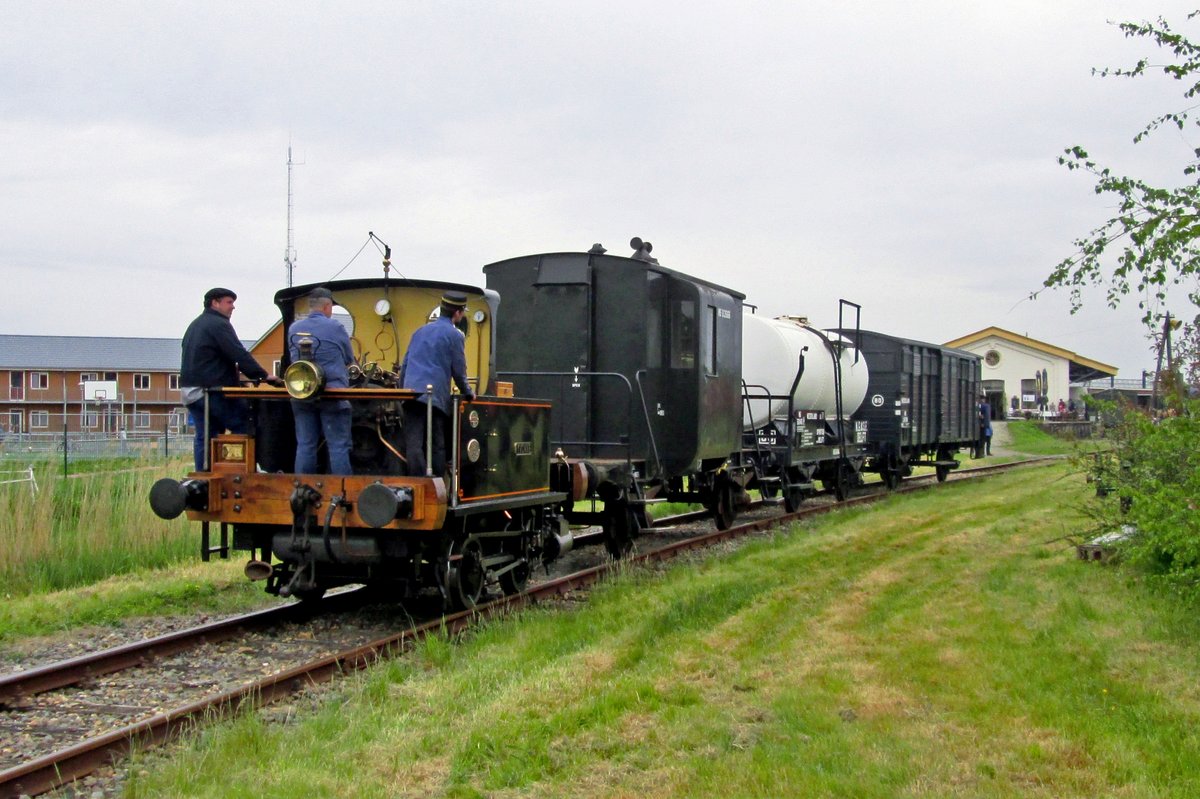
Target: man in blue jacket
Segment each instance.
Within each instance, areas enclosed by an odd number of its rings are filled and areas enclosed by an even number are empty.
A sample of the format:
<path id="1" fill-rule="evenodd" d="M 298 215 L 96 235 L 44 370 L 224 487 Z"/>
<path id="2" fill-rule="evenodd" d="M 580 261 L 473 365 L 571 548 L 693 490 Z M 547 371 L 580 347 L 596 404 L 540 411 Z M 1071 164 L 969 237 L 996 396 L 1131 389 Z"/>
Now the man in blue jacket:
<path id="1" fill-rule="evenodd" d="M 467 379 L 464 334 L 456 327 L 465 315 L 467 296 L 457 292 L 446 292 L 442 297 L 439 318 L 416 331 L 411 338 L 400 373 L 401 387 L 419 392 L 418 399 L 404 402 L 403 419 L 406 447 L 407 469 L 409 476 L 425 476 L 428 453 L 424 452 L 426 432 L 427 402 L 432 402 L 433 410 L 431 463 L 433 476 L 442 477 L 446 469 L 445 436 L 452 409 L 450 386 L 451 378 L 468 401 L 476 399 Z M 427 393 L 427 386 L 432 386 L 432 395 Z"/>
<path id="2" fill-rule="evenodd" d="M 329 456 L 329 470 L 331 474 L 353 474 L 350 460 L 352 416 L 351 406 L 348 400 L 300 400 L 292 399 L 297 443 L 294 471 L 299 474 L 317 474 L 319 445 L 323 433 Z M 349 386 L 347 365 L 356 362 L 349 337 L 344 325 L 332 318 L 333 302 L 331 291 L 318 287 L 308 294 L 309 315 L 293 322 L 286 335 L 292 363 L 300 359 L 300 344 L 306 341 L 311 342 L 312 351 L 311 360 L 322 368 L 326 388 L 345 388 Z"/>
<path id="3" fill-rule="evenodd" d="M 204 311 L 188 327 L 183 337 L 180 382 L 183 401 L 193 417 L 195 428 L 194 459 L 196 472 L 206 467 L 207 440 L 205 424 L 204 389 L 220 387 L 235 387 L 239 385 L 239 371 L 255 381 L 264 380 L 272 385 L 283 386 L 282 379 L 269 375 L 240 343 L 230 321 L 237 295 L 228 288 L 209 289 L 204 296 Z M 247 433 L 248 411 L 244 400 L 225 397 L 221 392 L 211 392 L 209 396 L 209 417 L 212 429 L 218 432 Z"/>

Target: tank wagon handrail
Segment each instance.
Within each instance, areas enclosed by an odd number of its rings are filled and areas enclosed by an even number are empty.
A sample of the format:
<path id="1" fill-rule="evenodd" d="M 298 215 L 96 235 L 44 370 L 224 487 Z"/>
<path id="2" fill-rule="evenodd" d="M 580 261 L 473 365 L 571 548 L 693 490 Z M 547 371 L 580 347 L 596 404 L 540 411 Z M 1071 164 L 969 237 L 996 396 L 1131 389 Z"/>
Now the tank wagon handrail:
<path id="1" fill-rule="evenodd" d="M 772 394 L 766 386 L 761 384 L 747 384 L 743 379 L 742 384 L 743 401 L 745 405 L 745 411 L 749 417 L 753 426 L 754 415 L 751 409 L 751 400 L 766 399 L 769 415 L 772 402 L 776 400 L 787 400 L 787 425 L 784 433 L 790 443 L 796 435 L 796 427 L 795 394 L 802 379 L 805 371 L 805 357 L 808 347 L 804 345 L 799 353 L 797 365 L 797 371 L 787 395 Z M 761 458 L 762 452 L 756 433 L 754 437 L 754 450 Z M 749 392 L 751 388 L 761 389 L 763 393 L 753 395 Z M 787 452 L 787 462 L 791 463 L 791 445 Z"/>
<path id="2" fill-rule="evenodd" d="M 618 372 L 552 371 L 512 371 L 502 370 L 497 372 L 497 377 L 548 377 L 558 378 L 560 382 L 566 378 L 576 379 L 582 377 L 617 378 L 624 384 L 629 396 L 629 406 L 627 410 L 627 433 L 625 441 L 605 441 L 587 440 L 579 441 L 560 439 L 554 442 L 559 446 L 568 445 L 620 447 L 625 450 L 626 465 L 630 467 L 632 460 L 632 426 L 634 393 L 632 384 L 626 375 Z M 656 465 L 661 469 L 658 459 L 658 455 L 641 386 L 641 373 L 646 370 L 640 370 L 637 374 L 639 392 L 641 396 L 648 435 L 654 453 Z M 560 386 L 559 395 L 563 392 Z"/>

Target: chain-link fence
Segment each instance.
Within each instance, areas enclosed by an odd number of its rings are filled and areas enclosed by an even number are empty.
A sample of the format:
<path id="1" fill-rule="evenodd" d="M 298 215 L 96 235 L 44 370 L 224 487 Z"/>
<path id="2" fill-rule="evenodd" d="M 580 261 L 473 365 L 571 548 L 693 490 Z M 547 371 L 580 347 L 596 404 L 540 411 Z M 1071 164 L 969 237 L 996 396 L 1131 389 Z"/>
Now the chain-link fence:
<path id="1" fill-rule="evenodd" d="M 22 420 L 22 430 L 9 418 L 0 418 L 0 422 L 9 422 L 0 436 L 0 460 L 8 462 L 47 460 L 75 461 L 120 458 L 139 458 L 164 459 L 191 453 L 194 431 L 187 423 L 186 416 L 178 413 L 160 414 L 138 413 L 96 420 L 79 414 L 53 414 L 41 412 Z M 87 426 L 88 421 L 95 423 L 93 429 Z"/>

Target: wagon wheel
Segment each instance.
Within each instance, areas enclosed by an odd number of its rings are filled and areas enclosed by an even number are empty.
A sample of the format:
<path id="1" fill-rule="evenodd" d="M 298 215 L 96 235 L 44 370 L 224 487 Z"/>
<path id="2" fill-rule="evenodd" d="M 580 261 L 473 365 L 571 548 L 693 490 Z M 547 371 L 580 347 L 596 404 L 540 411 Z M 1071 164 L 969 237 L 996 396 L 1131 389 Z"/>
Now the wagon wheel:
<path id="1" fill-rule="evenodd" d="M 483 594 L 486 581 L 486 570 L 484 566 L 482 548 L 479 540 L 473 537 L 469 537 L 463 541 L 454 543 L 451 548 L 451 556 L 447 559 L 446 582 L 447 595 L 453 606 L 459 609 L 470 609 L 476 606 Z"/>
<path id="2" fill-rule="evenodd" d="M 712 509 L 717 530 L 725 530 L 730 528 L 736 519 L 737 511 L 735 504 L 733 483 L 727 480 L 719 480 L 714 488 L 715 497 Z"/>
<path id="3" fill-rule="evenodd" d="M 935 467 L 936 479 L 938 483 L 945 482 L 950 471 L 950 466 L 937 465 Z"/>
<path id="4" fill-rule="evenodd" d="M 784 499 L 784 506 L 787 513 L 796 513 L 806 498 L 806 494 L 804 490 L 790 481 L 785 472 L 782 484 L 782 491 Z"/>
<path id="5" fill-rule="evenodd" d="M 900 485 L 901 477 L 898 471 L 894 469 L 889 465 L 883 468 L 881 476 L 885 485 L 888 490 L 894 490 Z"/>
<path id="6" fill-rule="evenodd" d="M 834 491 L 837 501 L 844 501 L 849 497 L 851 476 L 852 469 L 844 462 L 838 462 L 836 469 L 836 474 L 834 480 Z"/>
<path id="7" fill-rule="evenodd" d="M 631 553 L 633 546 L 633 541 L 640 529 L 638 516 L 642 516 L 641 511 L 635 511 L 624 499 L 606 503 L 606 514 L 602 524 L 604 535 L 604 543 L 609 555 L 615 559 L 620 559 Z"/>

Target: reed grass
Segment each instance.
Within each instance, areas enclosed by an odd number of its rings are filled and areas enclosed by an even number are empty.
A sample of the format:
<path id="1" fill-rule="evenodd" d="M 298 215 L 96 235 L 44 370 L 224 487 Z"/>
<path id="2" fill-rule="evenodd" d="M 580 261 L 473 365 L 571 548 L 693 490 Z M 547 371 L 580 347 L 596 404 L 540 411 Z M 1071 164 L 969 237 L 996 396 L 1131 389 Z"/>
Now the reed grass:
<path id="1" fill-rule="evenodd" d="M 187 461 L 181 459 L 149 468 L 126 468 L 110 471 L 96 471 L 65 477 L 51 464 L 33 465 L 39 490 L 34 494 L 26 482 L 0 486 L 0 595 L 11 597 L 84 585 L 115 575 L 174 564 L 195 556 L 197 549 L 194 527 L 184 518 L 168 521 L 157 518 L 149 508 L 148 493 L 154 481 L 165 474 L 178 474 L 188 471 Z"/>

